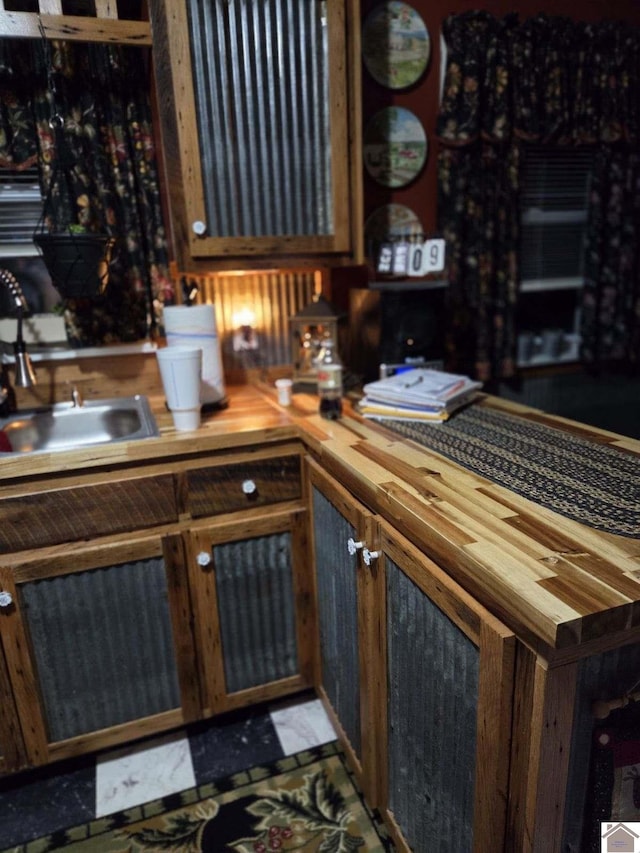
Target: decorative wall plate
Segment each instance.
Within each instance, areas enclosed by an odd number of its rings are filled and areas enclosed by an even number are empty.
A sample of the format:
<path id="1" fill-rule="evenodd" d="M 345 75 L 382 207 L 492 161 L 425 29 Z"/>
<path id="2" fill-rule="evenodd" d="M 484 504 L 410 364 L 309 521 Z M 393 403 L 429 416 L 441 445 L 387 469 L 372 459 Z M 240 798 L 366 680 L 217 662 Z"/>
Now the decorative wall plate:
<path id="1" fill-rule="evenodd" d="M 369 174 L 381 185 L 392 188 L 403 187 L 410 183 L 419 173 L 425 164 L 427 153 L 427 139 L 423 128 L 417 117 L 409 109 L 393 106 L 382 109 L 374 115 L 368 123 L 364 133 L 363 148 L 365 166 Z"/>
<path id="2" fill-rule="evenodd" d="M 411 6 L 399 0 L 393 0 L 375 6 L 363 22 L 362 47 L 364 64 L 371 76 L 379 83 L 391 89 L 404 89 L 414 84 L 425 72 L 430 55 L 430 38 L 426 27 L 421 17 Z"/>
<path id="3" fill-rule="evenodd" d="M 390 204 L 379 207 L 370 215 L 365 224 L 365 237 L 368 243 L 376 243 L 403 237 L 423 238 L 423 226 L 416 214 L 408 206 L 397 204 Z"/>

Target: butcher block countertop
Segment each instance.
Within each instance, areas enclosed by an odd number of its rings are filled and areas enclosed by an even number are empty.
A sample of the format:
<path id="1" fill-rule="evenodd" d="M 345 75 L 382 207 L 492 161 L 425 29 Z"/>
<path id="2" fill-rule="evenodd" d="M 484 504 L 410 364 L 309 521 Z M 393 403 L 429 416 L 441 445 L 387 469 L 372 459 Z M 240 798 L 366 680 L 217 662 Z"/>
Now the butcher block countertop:
<path id="1" fill-rule="evenodd" d="M 92 470 L 109 471 L 147 465 L 157 467 L 160 461 L 252 446 L 266 446 L 303 439 L 323 467 L 370 509 L 386 519 L 553 666 L 640 639 L 640 536 L 611 535 L 565 517 L 478 475 L 417 444 L 361 418 L 347 404 L 344 418 L 334 423 L 318 416 L 316 396 L 295 394 L 292 407 L 280 408 L 270 386 L 248 385 L 228 389 L 229 408 L 206 416 L 200 429 L 190 433 L 176 433 L 162 399 L 151 399 L 161 434 L 158 438 L 101 446 L 75 451 L 0 458 L 0 489 L 7 496 L 24 484 Z M 485 396 L 473 405 L 490 407 L 567 430 L 598 445 L 618 448 L 621 453 L 640 456 L 640 442 L 540 413 L 535 409 Z"/>

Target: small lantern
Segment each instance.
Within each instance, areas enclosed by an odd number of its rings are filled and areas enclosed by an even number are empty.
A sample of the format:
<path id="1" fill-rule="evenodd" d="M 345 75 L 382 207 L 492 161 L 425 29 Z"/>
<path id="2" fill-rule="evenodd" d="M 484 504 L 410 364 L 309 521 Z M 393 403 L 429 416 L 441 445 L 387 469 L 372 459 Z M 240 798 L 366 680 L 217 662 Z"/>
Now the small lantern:
<path id="1" fill-rule="evenodd" d="M 293 380 L 297 387 L 306 386 L 314 386 L 314 391 L 317 384 L 317 359 L 324 342 L 328 338 L 332 339 L 337 350 L 338 342 L 338 316 L 328 301 L 320 295 L 316 294 L 310 303 L 290 318 L 290 333 L 291 355 L 293 363 Z"/>

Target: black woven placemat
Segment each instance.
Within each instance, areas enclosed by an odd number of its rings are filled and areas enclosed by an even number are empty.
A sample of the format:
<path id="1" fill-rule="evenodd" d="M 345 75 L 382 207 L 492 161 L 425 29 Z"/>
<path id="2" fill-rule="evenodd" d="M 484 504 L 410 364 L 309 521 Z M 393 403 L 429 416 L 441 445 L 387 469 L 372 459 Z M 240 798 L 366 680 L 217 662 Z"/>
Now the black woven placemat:
<path id="1" fill-rule="evenodd" d="M 597 444 L 568 432 L 487 407 L 471 406 L 456 413 L 447 422 L 435 424 L 384 420 L 384 426 L 440 454 L 481 476 L 562 515 L 597 529 L 634 538 L 640 538 L 640 457 Z"/>

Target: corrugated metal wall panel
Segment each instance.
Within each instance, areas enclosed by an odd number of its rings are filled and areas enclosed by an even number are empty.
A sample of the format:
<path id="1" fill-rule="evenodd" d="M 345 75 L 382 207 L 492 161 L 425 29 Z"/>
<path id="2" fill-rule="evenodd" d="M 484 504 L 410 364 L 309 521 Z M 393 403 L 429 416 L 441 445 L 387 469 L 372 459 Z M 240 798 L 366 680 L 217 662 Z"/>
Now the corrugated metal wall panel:
<path id="1" fill-rule="evenodd" d="M 600 820 L 606 820 L 609 815 L 591 814 L 589 804 L 593 792 L 589 791 L 589 771 L 595 725 L 606 726 L 608 721 L 598 721 L 593 717 L 592 706 L 595 701 L 616 699 L 637 688 L 640 677 L 640 645 L 635 644 L 584 659 L 580 664 L 578 679 L 571 750 L 562 851 L 569 853 L 579 853 L 583 851 L 600 850 Z M 597 783 L 606 785 L 608 780 L 600 779 Z"/>
<path id="2" fill-rule="evenodd" d="M 361 740 L 359 691 L 360 679 L 358 649 L 357 561 L 355 556 L 350 556 L 347 550 L 348 539 L 355 536 L 355 530 L 322 493 L 313 489 L 313 514 L 322 671 L 322 684 L 355 753 L 360 756 Z"/>
<path id="3" fill-rule="evenodd" d="M 159 558 L 72 574 L 24 584 L 21 588 L 21 600 L 32 641 L 51 741 L 56 741 L 179 707 L 180 698 L 163 561 Z"/>
<path id="4" fill-rule="evenodd" d="M 295 610 L 291 561 L 291 534 L 286 532 L 214 546 L 213 553 L 227 691 L 234 692 L 298 674 L 298 661 Z"/>
<path id="5" fill-rule="evenodd" d="M 325 3 L 318 0 L 192 0 L 188 3 L 199 132 L 203 168 L 206 213 L 209 233 L 219 237 L 322 234 L 332 233 L 331 174 L 328 104 L 328 59 Z"/>
<path id="6" fill-rule="evenodd" d="M 387 576 L 389 792 L 390 808 L 411 848 L 418 853 L 463 852 L 473 850 L 473 816 L 479 664 L 479 652 L 470 640 L 387 558 L 385 563 Z"/>
<path id="7" fill-rule="evenodd" d="M 312 270 L 269 271 L 218 273 L 198 276 L 189 274 L 187 278 L 198 286 L 197 303 L 209 302 L 215 306 L 217 331 L 220 339 L 224 365 L 226 369 L 239 366 L 239 355 L 233 351 L 234 316 L 243 309 L 249 308 L 255 315 L 255 323 L 260 347 L 257 358 L 261 367 L 291 364 L 290 331 L 289 319 L 311 302 L 315 293 L 321 290 L 321 272 Z"/>

